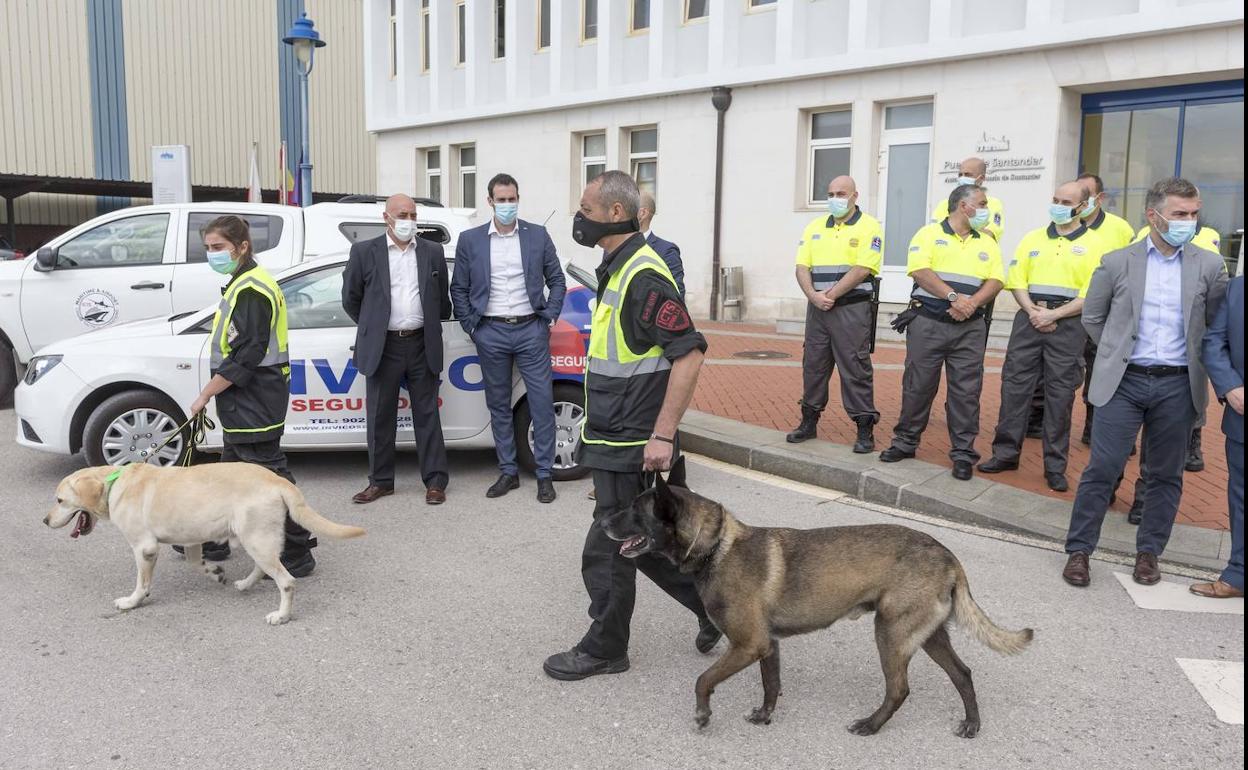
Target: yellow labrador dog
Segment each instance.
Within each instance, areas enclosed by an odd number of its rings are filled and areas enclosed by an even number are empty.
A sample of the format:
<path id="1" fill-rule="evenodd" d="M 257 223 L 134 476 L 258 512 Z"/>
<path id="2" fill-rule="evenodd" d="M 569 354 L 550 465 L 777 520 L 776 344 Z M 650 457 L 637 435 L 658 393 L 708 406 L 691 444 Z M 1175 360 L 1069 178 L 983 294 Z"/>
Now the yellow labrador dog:
<path id="1" fill-rule="evenodd" d="M 106 466 L 82 469 L 64 478 L 57 487 L 56 506 L 43 520 L 50 528 L 62 528 L 75 521 L 71 538 L 91 533 L 98 518 L 109 519 L 120 529 L 133 550 L 138 574 L 134 592 L 113 602 L 119 610 L 135 609 L 149 594 L 159 543 L 183 545 L 187 561 L 219 583 L 225 583 L 222 567 L 203 563 L 201 543 L 228 540 L 243 547 L 256 563 L 250 575 L 233 583 L 240 592 L 249 589 L 266 573 L 280 589 L 280 607 L 265 617 L 270 625 L 281 625 L 290 619 L 295 580 L 279 561 L 284 542 L 284 519 L 287 511 L 296 522 L 323 537 L 352 538 L 366 534 L 362 528 L 334 523 L 310 508 L 298 488 L 262 466 L 244 463 L 219 463 L 185 468 L 130 465 L 120 469 Z"/>

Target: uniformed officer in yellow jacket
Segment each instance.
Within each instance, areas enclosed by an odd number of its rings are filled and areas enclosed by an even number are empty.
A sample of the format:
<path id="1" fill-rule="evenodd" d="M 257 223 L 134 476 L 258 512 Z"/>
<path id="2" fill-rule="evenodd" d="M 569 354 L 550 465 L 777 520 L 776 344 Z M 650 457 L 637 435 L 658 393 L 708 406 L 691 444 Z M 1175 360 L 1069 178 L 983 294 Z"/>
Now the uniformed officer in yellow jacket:
<path id="1" fill-rule="evenodd" d="M 281 443 L 289 400 L 289 363 L 286 303 L 281 289 L 271 275 L 255 261 L 247 222 L 238 216 L 228 215 L 211 220 L 201 231 L 208 264 L 215 271 L 229 277 L 215 317 L 209 342 L 211 378 L 189 409 L 192 416 L 204 410 L 210 400 L 216 400 L 216 411 L 223 433 L 222 461 L 255 463 L 294 483 Z M 316 544 L 315 538 L 286 514 L 284 545 L 280 562 L 293 577 L 303 577 L 312 573 L 316 563 L 310 551 Z"/>
<path id="2" fill-rule="evenodd" d="M 946 417 L 951 445 L 952 475 L 959 480 L 969 480 L 979 456 L 974 447 L 979 428 L 979 406 L 984 370 L 984 356 L 988 331 L 985 314 L 1006 280 L 996 240 L 980 232 L 991 221 L 986 192 L 978 185 L 960 185 L 951 192 L 947 204 L 950 213 L 943 221 L 923 227 L 913 238 L 909 247 L 907 271 L 914 281 L 910 310 L 903 312 L 906 336 L 906 358 L 902 386 L 902 407 L 891 445 L 878 456 L 885 463 L 914 457 L 927 425 L 943 367 L 946 373 Z"/>
<path id="3" fill-rule="evenodd" d="M 1021 308 L 1016 315 L 1001 376 L 1000 412 L 990 459 L 978 466 L 981 472 L 992 473 L 1017 469 L 1036 381 L 1042 377 L 1045 392 L 1043 438 L 1045 480 L 1050 489 L 1060 492 L 1068 491 L 1066 473 L 1074 395 L 1082 379 L 1082 354 L 1086 336 L 1079 317 L 1091 278 L 1105 250 L 1102 240 L 1078 216 L 1087 206 L 1088 194 L 1080 180 L 1063 183 L 1054 193 L 1049 209 L 1050 224 L 1025 235 L 1009 265 L 1005 289 L 1011 290 Z"/>
<path id="4" fill-rule="evenodd" d="M 959 164 L 958 176 L 955 185 L 976 185 L 984 188 L 987 174 L 987 162 L 977 157 L 969 157 Z M 987 234 L 1000 244 L 1004 229 L 1004 211 L 1002 202 L 995 197 L 987 196 L 987 208 L 989 212 L 989 222 L 978 231 Z M 936 224 L 944 220 L 950 211 L 947 197 L 939 203 L 931 216 L 931 223 Z"/>
<path id="5" fill-rule="evenodd" d="M 875 278 L 882 262 L 882 230 L 878 221 L 858 208 L 858 193 L 853 178 L 843 175 L 830 181 L 827 191 L 828 216 L 821 216 L 807 224 L 798 248 L 795 273 L 798 285 L 808 300 L 803 355 L 803 390 L 800 425 L 786 436 L 791 444 L 815 437 L 818 419 L 828 403 L 829 380 L 835 366 L 840 369 L 841 396 L 844 409 L 858 427 L 853 452 L 866 453 L 874 450 L 873 426 L 880 419 L 873 398 L 873 370 L 870 354 L 871 333 L 875 320 L 872 302 Z"/>

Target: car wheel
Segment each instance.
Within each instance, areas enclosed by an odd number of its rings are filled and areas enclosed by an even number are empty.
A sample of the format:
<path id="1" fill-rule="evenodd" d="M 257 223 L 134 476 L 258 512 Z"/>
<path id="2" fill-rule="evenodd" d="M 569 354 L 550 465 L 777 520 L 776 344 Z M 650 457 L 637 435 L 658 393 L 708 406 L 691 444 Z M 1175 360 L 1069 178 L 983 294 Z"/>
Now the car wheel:
<path id="1" fill-rule="evenodd" d="M 556 429 L 556 444 L 552 475 L 555 481 L 567 481 L 581 478 L 588 474 L 589 469 L 576 463 L 576 453 L 581 437 L 581 424 L 585 416 L 584 391 L 581 386 L 571 383 L 556 383 L 553 388 Z M 531 472 L 537 469 L 533 446 L 533 428 L 527 398 L 517 408 L 515 414 L 515 435 L 525 437 L 524 441 L 517 443 L 517 461 L 522 467 Z"/>
<path id="2" fill-rule="evenodd" d="M 83 434 L 83 451 L 90 466 L 123 465 L 136 462 L 167 466 L 179 464 L 188 450 L 187 431 L 175 432 L 184 420 L 181 410 L 172 400 L 160 393 L 148 390 L 135 390 L 117 394 L 108 398 L 95 409 L 86 422 Z"/>
<path id="3" fill-rule="evenodd" d="M 17 364 L 13 349 L 4 341 L 0 339 L 0 407 L 7 407 L 12 405 L 13 394 L 17 384 Z"/>

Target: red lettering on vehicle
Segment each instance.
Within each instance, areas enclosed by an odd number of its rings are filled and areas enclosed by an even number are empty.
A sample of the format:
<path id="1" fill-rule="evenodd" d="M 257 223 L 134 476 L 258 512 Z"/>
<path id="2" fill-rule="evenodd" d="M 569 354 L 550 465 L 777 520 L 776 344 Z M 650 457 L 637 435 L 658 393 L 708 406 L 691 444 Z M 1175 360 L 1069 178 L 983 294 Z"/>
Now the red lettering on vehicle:
<path id="1" fill-rule="evenodd" d="M 305 400 L 301 399 L 296 399 L 291 402 L 290 409 L 294 412 L 303 412 L 307 410 L 307 405 Z"/>

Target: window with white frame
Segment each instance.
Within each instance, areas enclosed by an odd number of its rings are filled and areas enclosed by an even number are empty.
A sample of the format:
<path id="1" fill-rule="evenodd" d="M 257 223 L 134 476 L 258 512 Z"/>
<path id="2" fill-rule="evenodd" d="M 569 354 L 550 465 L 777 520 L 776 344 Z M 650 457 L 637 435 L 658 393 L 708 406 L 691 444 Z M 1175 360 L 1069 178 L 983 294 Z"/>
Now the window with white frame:
<path id="1" fill-rule="evenodd" d="M 440 149 L 435 147 L 422 150 L 423 162 L 424 188 L 425 196 L 435 201 L 442 202 L 442 175 Z"/>
<path id="2" fill-rule="evenodd" d="M 809 144 L 807 178 L 808 205 L 815 206 L 821 205 L 827 199 L 827 186 L 833 178 L 850 173 L 851 123 L 852 113 L 850 109 L 823 110 L 808 113 L 809 131 Z"/>
<path id="3" fill-rule="evenodd" d="M 549 48 L 551 44 L 551 0 L 538 0 L 537 47 L 538 50 L 544 50 Z"/>
<path id="4" fill-rule="evenodd" d="M 429 0 L 421 0 L 420 52 L 421 60 L 421 72 L 426 73 L 430 70 L 431 56 L 430 52 L 431 30 L 431 14 Z"/>
<path id="5" fill-rule="evenodd" d="M 457 148 L 458 156 L 460 199 L 460 206 L 467 208 L 473 208 L 477 207 L 476 194 L 476 176 L 475 145 L 462 145 Z"/>
<path id="6" fill-rule="evenodd" d="M 455 7 L 455 61 L 456 65 L 464 65 L 466 61 L 466 29 L 467 25 L 466 6 L 465 0 L 456 0 Z"/>
<path id="7" fill-rule="evenodd" d="M 581 38 L 583 42 L 596 41 L 598 34 L 598 4 L 599 0 L 582 0 L 582 15 Z"/>
<path id="8" fill-rule="evenodd" d="M 390 0 L 389 7 L 388 37 L 389 45 L 389 50 L 390 78 L 393 79 L 397 76 L 398 69 L 397 60 L 397 0 Z"/>
<path id="9" fill-rule="evenodd" d="M 506 0 L 494 0 L 494 58 L 499 59 L 504 58 L 506 54 L 505 23 L 506 9 Z"/>
<path id="10" fill-rule="evenodd" d="M 776 0 L 747 0 L 747 8 L 751 10 L 763 8 L 770 6 L 775 5 Z"/>
<path id="11" fill-rule="evenodd" d="M 580 138 L 581 176 L 582 185 L 586 185 L 591 180 L 606 171 L 606 133 L 583 133 Z"/>
<path id="12" fill-rule="evenodd" d="M 630 172 L 641 191 L 655 194 L 657 181 L 658 131 L 656 127 L 629 129 L 629 150 Z"/>
<path id="13" fill-rule="evenodd" d="M 709 15 L 709 0 L 685 0 L 685 11 L 684 18 L 686 22 L 693 21 L 705 18 Z"/>
<path id="14" fill-rule="evenodd" d="M 634 33 L 647 31 L 650 26 L 650 0 L 629 0 L 630 12 L 630 31 Z"/>

